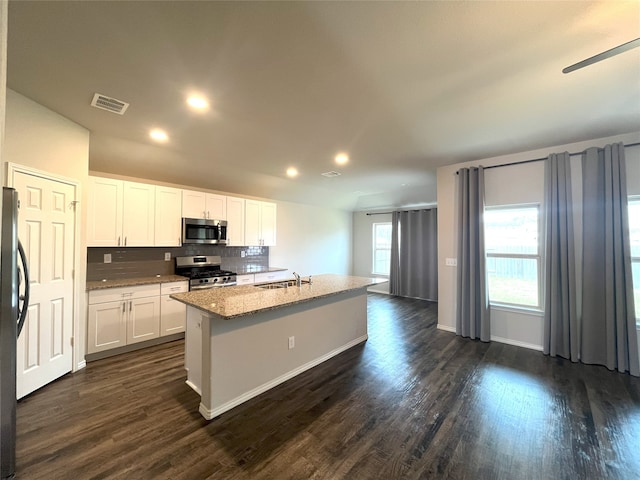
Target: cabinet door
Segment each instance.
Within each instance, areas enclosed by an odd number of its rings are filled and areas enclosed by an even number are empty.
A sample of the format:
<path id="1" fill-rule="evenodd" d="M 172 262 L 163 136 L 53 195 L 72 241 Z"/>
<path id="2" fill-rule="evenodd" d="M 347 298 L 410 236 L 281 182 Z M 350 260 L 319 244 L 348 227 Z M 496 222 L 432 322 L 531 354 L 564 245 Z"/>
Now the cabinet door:
<path id="1" fill-rule="evenodd" d="M 153 185 L 130 182 L 124 182 L 123 189 L 123 230 L 124 240 L 123 245 L 128 246 L 154 246 L 155 202 L 155 186 Z"/>
<path id="2" fill-rule="evenodd" d="M 206 218 L 206 194 L 203 192 L 186 190 L 182 190 L 182 217 L 189 218 Z"/>
<path id="3" fill-rule="evenodd" d="M 254 274 L 248 274 L 244 275 L 238 275 L 237 278 L 237 284 L 240 285 L 250 285 L 254 283 L 255 283 L 254 276 Z"/>
<path id="4" fill-rule="evenodd" d="M 160 321 L 160 297 L 155 297 L 139 298 L 125 302 L 128 316 L 127 325 L 127 334 L 126 336 L 127 344 L 131 344 L 159 337 Z"/>
<path id="5" fill-rule="evenodd" d="M 252 246 L 256 246 L 261 245 L 261 228 L 260 224 L 261 214 L 261 202 L 247 199 L 245 202 L 245 245 Z"/>
<path id="6" fill-rule="evenodd" d="M 123 182 L 119 180 L 89 176 L 88 188 L 87 237 L 87 246 L 119 246 L 123 240 L 122 236 L 123 192 Z"/>
<path id="7" fill-rule="evenodd" d="M 93 305 L 89 305 L 88 326 L 88 336 L 87 353 L 94 353 L 126 345 L 127 339 L 127 312 L 124 310 L 128 307 L 128 302 L 120 301 L 97 304 Z"/>
<path id="8" fill-rule="evenodd" d="M 245 200 L 241 198 L 231 197 L 227 197 L 227 230 L 228 246 L 241 246 L 245 245 Z"/>
<path id="9" fill-rule="evenodd" d="M 262 202 L 261 209 L 261 231 L 262 245 L 267 246 L 276 246 L 276 203 Z"/>
<path id="10" fill-rule="evenodd" d="M 221 220 L 227 220 L 227 197 L 222 195 L 212 194 L 206 194 L 206 210 L 207 214 L 206 218 L 210 219 Z"/>
<path id="11" fill-rule="evenodd" d="M 181 246 L 181 229 L 182 207 L 182 191 L 176 188 L 156 186 L 156 191 L 155 214 L 155 227 L 154 244 L 157 246 Z"/>
<path id="12" fill-rule="evenodd" d="M 186 305 L 173 299 L 168 295 L 163 295 L 161 298 L 161 308 L 160 331 L 161 336 L 184 332 L 186 323 Z"/>

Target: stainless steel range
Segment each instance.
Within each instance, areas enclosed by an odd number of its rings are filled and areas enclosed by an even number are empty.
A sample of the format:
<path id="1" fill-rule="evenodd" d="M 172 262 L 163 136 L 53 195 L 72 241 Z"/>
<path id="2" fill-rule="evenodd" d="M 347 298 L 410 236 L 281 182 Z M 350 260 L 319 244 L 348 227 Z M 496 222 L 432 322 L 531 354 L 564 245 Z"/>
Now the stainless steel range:
<path id="1" fill-rule="evenodd" d="M 189 256 L 187 257 L 176 257 L 176 264 L 175 273 L 189 278 L 190 290 L 195 290 L 219 287 L 224 287 L 236 285 L 236 273 L 229 271 L 221 270 L 221 256 Z"/>

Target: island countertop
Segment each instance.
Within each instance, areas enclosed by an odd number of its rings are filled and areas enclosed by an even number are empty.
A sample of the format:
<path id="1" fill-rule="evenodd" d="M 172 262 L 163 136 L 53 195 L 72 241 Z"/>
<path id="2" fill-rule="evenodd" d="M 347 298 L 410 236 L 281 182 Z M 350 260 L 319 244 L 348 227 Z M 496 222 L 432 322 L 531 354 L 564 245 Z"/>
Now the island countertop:
<path id="1" fill-rule="evenodd" d="M 176 294 L 172 294 L 171 298 L 208 313 L 216 314 L 225 319 L 231 319 L 308 301 L 370 286 L 386 281 L 386 279 L 330 274 L 313 276 L 311 284 L 304 283 L 299 287 L 295 286 L 286 288 L 267 289 L 256 286 L 241 286 L 213 288 Z"/>

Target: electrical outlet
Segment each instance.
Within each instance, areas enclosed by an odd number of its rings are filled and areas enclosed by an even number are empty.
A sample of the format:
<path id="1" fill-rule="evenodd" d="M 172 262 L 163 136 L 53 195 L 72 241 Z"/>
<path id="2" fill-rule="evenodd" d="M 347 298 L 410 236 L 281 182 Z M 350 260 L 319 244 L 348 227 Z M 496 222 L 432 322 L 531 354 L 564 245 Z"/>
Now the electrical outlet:
<path id="1" fill-rule="evenodd" d="M 164 260 L 166 261 L 170 261 L 171 259 L 171 254 L 170 252 L 166 252 L 164 255 Z"/>
<path id="2" fill-rule="evenodd" d="M 246 254 L 245 250 L 241 250 L 241 256 L 243 259 L 246 255 Z"/>
<path id="3" fill-rule="evenodd" d="M 108 254 L 104 254 L 104 263 L 107 264 L 111 263 L 112 261 L 112 257 L 110 253 L 106 253 Z"/>
<path id="4" fill-rule="evenodd" d="M 457 258 L 446 258 L 445 263 L 446 266 L 457 266 Z"/>
<path id="5" fill-rule="evenodd" d="M 288 339 L 288 347 L 289 349 L 293 349 L 295 346 L 295 338 L 294 336 L 290 336 Z"/>

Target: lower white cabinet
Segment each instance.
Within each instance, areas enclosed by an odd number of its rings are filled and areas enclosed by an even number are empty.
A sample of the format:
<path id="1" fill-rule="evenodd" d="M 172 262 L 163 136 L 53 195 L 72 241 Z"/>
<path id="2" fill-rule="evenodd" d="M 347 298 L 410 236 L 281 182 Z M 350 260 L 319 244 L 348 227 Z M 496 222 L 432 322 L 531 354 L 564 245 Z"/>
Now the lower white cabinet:
<path id="1" fill-rule="evenodd" d="M 281 270 L 283 271 L 278 271 L 258 273 L 255 274 L 255 283 L 261 283 L 270 282 L 288 279 L 290 275 L 288 274 L 288 270 Z"/>
<path id="2" fill-rule="evenodd" d="M 88 297 L 87 354 L 96 353 L 184 331 L 186 320 L 186 309 L 184 305 L 169 298 L 170 294 L 188 291 L 188 281 L 170 283 L 111 288 L 90 291 Z"/>
<path id="3" fill-rule="evenodd" d="M 254 276 L 254 274 L 246 274 L 242 275 L 237 275 L 237 280 L 236 278 L 237 285 L 250 285 L 254 283 L 255 283 Z"/>
<path id="4" fill-rule="evenodd" d="M 170 294 L 188 292 L 188 282 L 173 282 L 161 285 L 161 303 L 160 334 L 161 336 L 184 332 L 186 321 L 186 305 L 171 298 Z"/>

